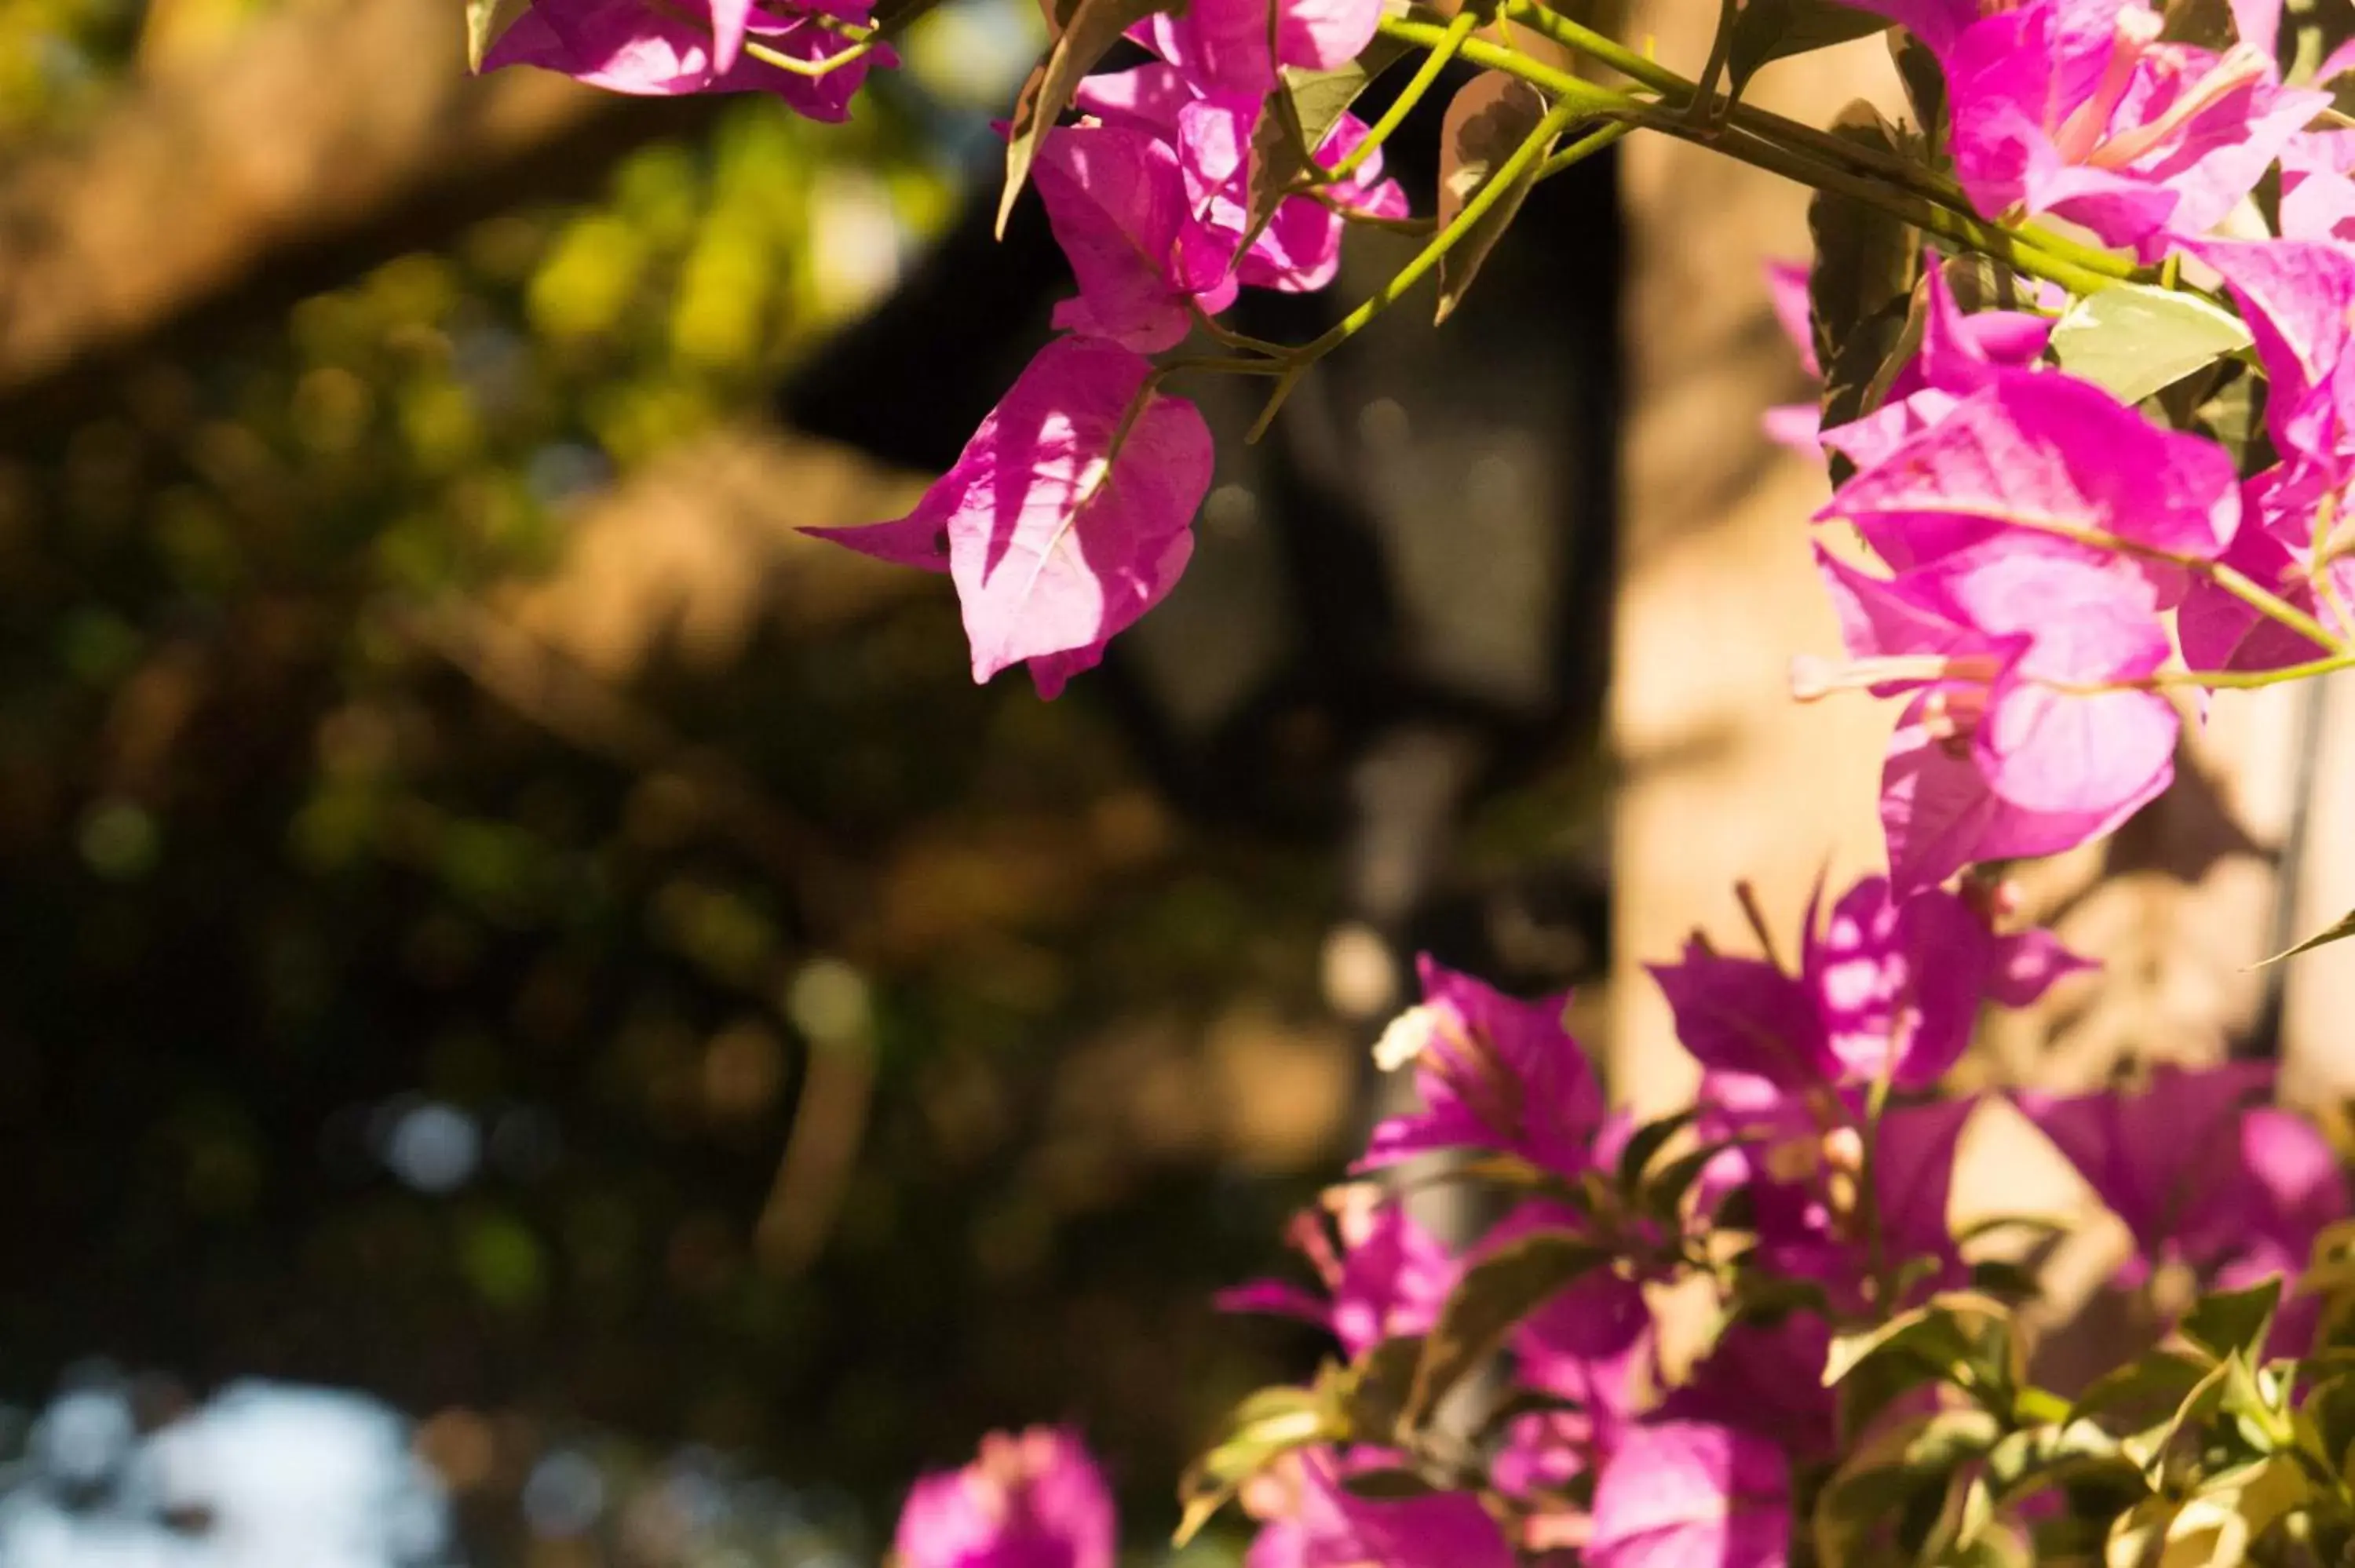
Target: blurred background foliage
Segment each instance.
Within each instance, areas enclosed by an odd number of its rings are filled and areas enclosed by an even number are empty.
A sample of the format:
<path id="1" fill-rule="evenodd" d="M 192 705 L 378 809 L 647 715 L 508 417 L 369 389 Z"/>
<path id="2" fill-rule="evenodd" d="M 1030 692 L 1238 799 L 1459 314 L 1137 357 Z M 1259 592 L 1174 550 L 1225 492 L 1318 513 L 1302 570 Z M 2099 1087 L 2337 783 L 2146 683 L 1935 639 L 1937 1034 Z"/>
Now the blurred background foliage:
<path id="1" fill-rule="evenodd" d="M 1075 1417 L 1113 1457 L 1140 1542 L 1168 1522 L 1167 1479 L 1231 1397 L 1301 1361 L 1313 1340 L 1215 1321 L 1208 1292 L 1270 1266 L 1282 1220 L 1329 1172 L 1359 1107 L 1361 1035 L 1327 1006 L 1339 872 L 1332 846 L 1219 833 L 1172 806 L 1089 685 L 1049 707 L 1015 682 L 972 687 L 953 603 L 938 588 L 794 539 L 790 525 L 895 515 L 911 480 L 766 423 L 778 378 L 881 299 L 947 224 L 1035 20 L 979 4 L 940 11 L 849 126 L 817 127 L 751 100 L 618 151 L 582 202 L 524 199 L 205 333 L 101 352 L 69 398 L 14 391 L 0 428 L 0 1396 L 30 1408 L 92 1354 L 135 1371 L 143 1421 L 247 1374 L 365 1389 L 412 1415 L 481 1563 L 786 1563 L 873 1552 L 912 1470 L 960 1459 L 985 1425 Z M 271 0 L 20 0 L 0 9 L 0 175 L 107 122 L 168 59 L 210 70 L 274 17 Z M 1561 833 L 1558 787 L 1505 798 L 1470 836 L 1498 864 Z"/>

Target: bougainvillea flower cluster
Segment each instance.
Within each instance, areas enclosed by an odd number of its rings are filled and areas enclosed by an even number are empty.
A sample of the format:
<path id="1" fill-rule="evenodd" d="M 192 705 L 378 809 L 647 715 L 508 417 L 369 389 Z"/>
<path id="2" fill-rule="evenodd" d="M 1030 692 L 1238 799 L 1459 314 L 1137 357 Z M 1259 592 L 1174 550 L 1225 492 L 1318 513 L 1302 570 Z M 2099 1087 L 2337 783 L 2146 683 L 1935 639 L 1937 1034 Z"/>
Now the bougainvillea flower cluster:
<path id="1" fill-rule="evenodd" d="M 1699 1075 L 1689 1111 L 1646 1122 L 1614 1106 L 1553 996 L 1528 1002 L 1425 959 L 1422 999 L 1382 1035 L 1377 1061 L 1412 1076 L 1414 1105 L 1375 1124 L 1348 1176 L 1292 1226 L 1297 1267 L 1227 1292 L 1223 1308 L 1313 1329 L 1329 1354 L 1313 1381 L 1252 1395 L 1186 1480 L 1188 1531 L 1239 1502 L 1253 1568 L 1497 1568 L 1535 1559 L 1606 1568 L 1778 1568 L 1786 1562 L 2219 1563 L 2355 1561 L 2355 1231 L 2343 1159 L 2318 1125 L 2272 1104 L 2270 1066 L 2147 1067 L 2096 1090 L 2009 1097 L 2118 1222 L 2127 1253 L 2108 1287 L 2131 1307 L 2105 1375 L 2046 1389 L 2029 1367 L 2035 1255 L 1995 1256 L 1949 1222 L 1955 1160 L 1984 1099 L 1952 1088 L 1984 1011 L 2027 1006 L 2092 967 L 2047 931 L 2008 929 L 2001 863 L 2060 853 L 2111 833 L 2174 782 L 2178 747 L 2220 692 L 2355 668 L 2355 132 L 2331 94 L 2355 63 L 2355 15 L 2275 0 L 1757 0 L 1729 6 L 1693 77 L 1535 0 L 1465 11 L 1380 0 L 1057 0 L 1049 50 L 1009 111 L 1006 202 L 1037 199 L 1071 274 L 1047 342 L 909 515 L 821 536 L 952 580 L 980 682 L 1018 664 L 1050 698 L 1179 586 L 1217 459 L 1181 377 L 1232 374 L 1268 392 L 1261 430 L 1317 360 L 1435 275 L 1443 320 L 1531 187 L 1636 130 L 1685 138 L 1813 186 L 1814 263 L 1775 270 L 1770 294 L 1820 396 L 1769 415 L 1775 439 L 1824 462 L 1829 500 L 1788 536 L 1829 598 L 1826 646 L 1794 651 L 1794 697 L 1868 696 L 1889 705 L 1879 797 L 1888 868 L 1806 911 L 1796 963 L 1723 950 L 1706 933 L 1652 970 Z M 534 64 L 627 93 L 767 91 L 805 115 L 836 119 L 925 0 L 473 0 L 485 64 Z M 896 1542 L 904 1568 L 1108 1568 L 1116 1535 L 1108 1490 L 1074 1433 L 993 1436 L 972 1465 L 918 1483 Z M 1743 100 L 1762 68 L 1879 28 L 1895 52 L 1908 118 L 1852 105 L 1828 132 Z M 1412 230 L 1411 260 L 1310 343 L 1269 344 L 1220 320 L 1247 291 L 1331 288 L 1352 226 Z M 1465 64 L 1425 217 L 1385 171 L 1384 143 Z M 1702 1332 L 1678 1332 L 1678 1291 L 1704 1307 Z M 1480 1202 L 1429 1208 L 1424 1194 L 1454 1184 Z"/>

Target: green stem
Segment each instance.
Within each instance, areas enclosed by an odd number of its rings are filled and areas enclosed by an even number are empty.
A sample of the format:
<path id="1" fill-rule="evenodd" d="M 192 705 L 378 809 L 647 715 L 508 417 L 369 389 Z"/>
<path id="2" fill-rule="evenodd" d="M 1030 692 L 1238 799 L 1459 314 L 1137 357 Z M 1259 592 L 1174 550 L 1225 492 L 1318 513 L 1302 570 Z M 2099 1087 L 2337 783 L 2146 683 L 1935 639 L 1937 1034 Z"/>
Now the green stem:
<path id="1" fill-rule="evenodd" d="M 1479 22 L 1479 9 L 1468 5 L 1450 21 L 1442 37 L 1431 50 L 1393 102 L 1368 131 L 1361 142 L 1321 178 L 1328 183 L 1346 179 L 1383 144 L 1414 109 Z"/>
<path id="2" fill-rule="evenodd" d="M 1987 254 L 2025 273 L 2055 281 L 2082 295 L 2107 286 L 2113 277 L 2034 249 L 2022 234 L 1819 162 L 1804 153 L 1763 140 L 1737 122 L 1734 131 L 1697 137 L 1689 124 L 1646 101 L 1606 90 L 1504 47 L 1474 38 L 1461 42 L 1458 52 L 1470 62 L 1517 76 L 1566 101 L 1584 100 L 1588 113 L 1623 118 L 1709 147 L 1811 187 L 1849 196 L 1963 248 Z M 1428 48 L 1437 46 L 1445 31 L 1430 24 L 1386 17 L 1380 23 L 1382 33 Z"/>
<path id="3" fill-rule="evenodd" d="M 1892 180 L 1934 202 L 1976 217 L 1967 196 L 1950 179 L 1910 159 L 1895 156 L 1774 112 L 1736 101 L 1723 112 L 1727 121 L 1765 141 L 1775 142 Z M 1661 94 L 1671 107 L 1687 107 L 1701 94 L 1700 86 L 1644 56 L 1531 0 L 1508 0 L 1507 13 L 1512 19 L 1567 48 L 1579 51 Z M 2141 276 L 2131 261 L 2030 225 L 2014 230 L 2021 241 L 2085 270 L 2120 281 Z"/>
<path id="4" fill-rule="evenodd" d="M 871 36 L 835 54 L 814 60 L 801 59 L 783 53 L 756 40 L 747 39 L 742 46 L 744 55 L 795 75 L 807 78 L 821 78 L 866 58 L 878 47 L 879 39 Z"/>
<path id="5" fill-rule="evenodd" d="M 1572 122 L 1593 114 L 1593 97 L 1604 91 L 1577 82 L 1578 95 L 1565 95 L 1546 112 L 1536 128 L 1492 174 L 1454 218 L 1437 233 L 1406 266 L 1327 332 L 1290 353 L 1268 402 L 1245 440 L 1258 441 L 1307 367 L 1358 333 L 1423 279 L 1531 171 L 1553 140 Z"/>
<path id="6" fill-rule="evenodd" d="M 2319 622 L 2233 568 L 2220 563 L 2200 563 L 2178 557 L 2177 563 L 2205 573 L 2216 585 L 2264 615 L 2339 656 L 2355 654 L 2346 640 L 2328 630 Z"/>
<path id="7" fill-rule="evenodd" d="M 1543 180 L 1572 167 L 1623 139 L 1636 128 L 1633 121 L 1617 121 L 1586 135 L 1561 151 L 1548 157 L 1539 167 L 1536 179 Z"/>
<path id="8" fill-rule="evenodd" d="M 2218 690 L 2254 690 L 2323 675 L 2355 667 L 2355 652 L 2337 654 L 2296 664 L 2259 671 L 2217 671 L 2177 670 L 2161 671 L 2132 681 L 2088 683 L 2046 683 L 2054 690 L 2075 695 L 2096 695 L 2123 691 L 2196 686 Z"/>
<path id="9" fill-rule="evenodd" d="M 1818 190 L 1839 195 L 1878 209 L 1954 245 L 1991 257 L 2020 272 L 2054 281 L 2082 296 L 2109 286 L 2115 279 L 2033 247 L 2021 233 L 1826 164 L 1786 147 L 1763 141 L 1738 127 L 1709 139 L 1707 145 L 1727 155 Z M 1678 117 L 1641 110 L 1641 122 L 1652 128 L 1689 139 L 1690 133 Z"/>

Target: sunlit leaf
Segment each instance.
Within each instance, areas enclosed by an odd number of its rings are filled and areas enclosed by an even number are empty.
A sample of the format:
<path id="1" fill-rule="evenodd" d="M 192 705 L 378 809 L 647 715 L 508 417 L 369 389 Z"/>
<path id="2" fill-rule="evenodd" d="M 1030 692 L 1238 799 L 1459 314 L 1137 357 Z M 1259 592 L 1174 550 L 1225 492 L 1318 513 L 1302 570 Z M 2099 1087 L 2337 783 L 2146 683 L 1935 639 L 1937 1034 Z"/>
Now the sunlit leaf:
<path id="1" fill-rule="evenodd" d="M 1405 1425 L 1418 1425 L 1455 1386 L 1493 1354 L 1517 1323 L 1576 1280 L 1610 1262 L 1611 1251 L 1578 1233 L 1543 1230 L 1513 1239 L 1468 1269 L 1447 1300 L 1429 1334 L 1401 1418 Z"/>
<path id="2" fill-rule="evenodd" d="M 2055 325 L 2050 344 L 2062 369 L 2104 387 L 2126 403 L 2137 402 L 2253 343 L 2248 328 L 2232 313 L 2189 292 L 2121 282 L 2078 301 Z"/>
<path id="3" fill-rule="evenodd" d="M 1544 98 L 1526 81 L 1502 71 L 1485 71 L 1466 83 L 1450 101 L 1444 120 L 1436 218 L 1443 228 L 1452 223 L 1497 171 L 1538 129 L 1548 110 Z M 1439 298 L 1435 320 L 1444 322 L 1460 302 L 1486 257 L 1510 225 L 1536 174 L 1534 163 L 1439 262 Z"/>

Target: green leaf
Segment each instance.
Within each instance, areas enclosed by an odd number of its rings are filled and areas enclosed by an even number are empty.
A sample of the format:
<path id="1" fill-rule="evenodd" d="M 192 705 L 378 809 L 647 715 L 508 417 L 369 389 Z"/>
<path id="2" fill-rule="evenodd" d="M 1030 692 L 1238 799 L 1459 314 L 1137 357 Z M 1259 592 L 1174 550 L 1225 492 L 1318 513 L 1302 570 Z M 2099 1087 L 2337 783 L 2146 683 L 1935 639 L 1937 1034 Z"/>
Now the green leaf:
<path id="1" fill-rule="evenodd" d="M 1935 147 L 1938 143 L 1946 111 L 1947 95 L 1942 69 L 1927 47 L 1907 28 L 1893 28 L 1888 35 L 1889 47 L 1914 118 L 1914 123 Z"/>
<path id="2" fill-rule="evenodd" d="M 2186 1354 L 2156 1350 L 2138 1360 L 2101 1374 L 2078 1395 L 2069 1416 L 2072 1424 L 2098 1414 L 2178 1408 L 2211 1369 Z"/>
<path id="3" fill-rule="evenodd" d="M 2157 1428 L 2121 1440 L 2121 1449 L 2141 1466 L 2155 1488 L 2167 1489 L 2179 1457 L 2176 1452 L 2179 1441 L 2208 1422 L 2222 1405 L 2229 1374 L 2228 1367 L 2221 1362 L 2203 1375 L 2184 1396 L 2172 1414 Z"/>
<path id="4" fill-rule="evenodd" d="M 1809 205 L 1808 218 L 1816 260 L 1809 279 L 1810 311 L 1817 362 L 1827 368 L 1825 403 L 1828 429 L 1868 410 L 1841 408 L 1843 398 L 1858 398 L 1878 372 L 1902 327 L 1919 270 L 1921 245 L 1919 231 L 1878 210 L 1833 193 L 1817 193 Z M 1834 135 L 1893 156 L 1902 152 L 1898 134 L 1870 103 L 1859 100 L 1843 110 L 1831 126 Z M 1868 323 L 1876 325 L 1870 341 L 1860 355 L 1850 344 Z"/>
<path id="5" fill-rule="evenodd" d="M 485 56 L 508 26 L 527 8 L 528 0 L 467 0 L 465 15 L 470 70 L 480 73 Z"/>
<path id="6" fill-rule="evenodd" d="M 2103 1558 L 2105 1568 L 2144 1568 L 2156 1562 L 2172 1521 L 2181 1504 L 2174 1499 L 2152 1496 L 2117 1517 L 2112 1525 L 2104 1546 Z"/>
<path id="7" fill-rule="evenodd" d="M 1988 1451 L 1985 1468 L 1998 1508 L 2007 1506 L 2042 1488 L 2065 1484 L 2080 1496 L 2094 1489 L 2109 1495 L 2120 1510 L 2147 1494 L 2148 1487 L 2141 1470 L 2119 1453 L 2117 1441 L 2089 1421 L 2073 1420 L 2066 1423 L 2029 1427 L 2009 1433 Z"/>
<path id="8" fill-rule="evenodd" d="M 1175 1543 L 1182 1546 L 1256 1473 L 1285 1451 L 1335 1436 L 1322 1389 L 1279 1385 L 1257 1391 L 1240 1404 L 1224 1423 L 1225 1436 L 1188 1466 L 1178 1485 L 1183 1509 Z"/>
<path id="9" fill-rule="evenodd" d="M 1859 1446 L 1818 1495 L 1810 1524 L 1821 1568 L 1844 1568 L 1884 1559 L 1872 1546 L 1884 1536 L 1902 1533 L 1905 1517 L 1934 1502 L 1942 1509 L 1958 1467 L 1987 1452 L 2000 1436 L 2000 1425 L 1982 1410 L 1952 1409 L 1917 1414 L 1879 1433 Z M 1933 1511 L 1923 1522 L 1925 1529 L 1934 1527 L 1938 1514 Z"/>
<path id="10" fill-rule="evenodd" d="M 1357 59 L 1328 70 L 1313 71 L 1284 67 L 1278 87 L 1269 96 L 1252 138 L 1247 182 L 1247 225 L 1255 234 L 1307 168 L 1307 157 L 1323 143 L 1355 100 L 1380 72 L 1410 52 L 1412 46 L 1379 34 Z M 1279 94 L 1289 97 L 1291 121 L 1278 100 Z"/>
<path id="11" fill-rule="evenodd" d="M 1655 1171 L 1643 1189 L 1639 1200 L 1646 1212 L 1664 1220 L 1676 1214 L 1689 1189 L 1711 1162 L 1736 1145 L 1735 1140 L 1721 1140 L 1694 1149 Z"/>
<path id="12" fill-rule="evenodd" d="M 2314 1489 L 2304 1468 L 2286 1455 L 2272 1457 L 2206 1479 L 2167 1523 L 2158 1568 L 2232 1568 L 2249 1560 L 2250 1547 L 2275 1522 L 2311 1499 Z"/>
<path id="13" fill-rule="evenodd" d="M 2326 929 L 2283 951 L 2263 960 L 2252 968 L 2262 968 L 2335 943 L 2355 935 L 2355 911 L 2351 911 Z"/>
<path id="14" fill-rule="evenodd" d="M 1393 64 L 1413 51 L 1412 46 L 1384 35 L 1377 35 L 1357 59 L 1328 70 L 1313 71 L 1287 66 L 1281 74 L 1311 147 L 1319 146 L 1364 90 Z"/>
<path id="15" fill-rule="evenodd" d="M 1403 1427 L 1419 1426 L 1451 1389 L 1494 1354 L 1514 1326 L 1581 1277 L 1611 1262 L 1610 1250 L 1576 1233 L 1550 1229 L 1518 1237 L 1469 1267 L 1442 1308 L 1437 1320 L 1425 1338 L 1421 1359 L 1399 1418 Z"/>
<path id="16" fill-rule="evenodd" d="M 1755 72 L 1768 63 L 1866 37 L 1891 26 L 1890 20 L 1831 0 L 1750 0 L 1736 18 L 1727 60 L 1729 88 L 1737 98 Z"/>
<path id="17" fill-rule="evenodd" d="M 1396 1501 L 1433 1495 L 1439 1489 L 1416 1472 L 1401 1467 L 1358 1472 L 1345 1477 L 1339 1481 L 1342 1489 L 1353 1496 L 1373 1500 Z"/>
<path id="18" fill-rule="evenodd" d="M 1079 0 L 1065 13 L 1058 4 L 1056 18 L 1062 24 L 1048 52 L 1023 84 L 1014 106 L 1008 135 L 1006 178 L 996 228 L 1001 238 L 1041 142 L 1069 105 L 1080 81 L 1121 39 L 1129 27 L 1157 13 L 1179 8 L 1184 0 Z"/>
<path id="19" fill-rule="evenodd" d="M 1368 1349 L 1330 1383 L 1331 1428 L 1356 1441 L 1386 1442 L 1401 1427 L 1426 1349 L 1425 1340 L 1418 1335 L 1389 1338 Z"/>
<path id="20" fill-rule="evenodd" d="M 1970 1275 L 1972 1289 L 2009 1302 L 2021 1303 L 2037 1298 L 2041 1294 L 2039 1277 L 2034 1267 L 2007 1259 L 1984 1259 L 1971 1266 Z"/>
<path id="21" fill-rule="evenodd" d="M 2247 328 L 2235 315 L 2193 294 L 2146 285 L 2117 283 L 2074 303 L 2055 326 L 2051 342 L 2052 353 L 2064 370 L 2104 387 L 2126 403 L 2137 402 L 2254 342 Z"/>
<path id="22" fill-rule="evenodd" d="M 1503 71 L 1485 71 L 1464 85 L 1450 101 L 1444 119 L 1436 219 L 1443 229 L 1452 223 L 1494 174 L 1538 129 L 1547 111 L 1545 98 L 1526 81 Z M 1435 320 L 1443 323 L 1457 306 L 1488 253 L 1509 227 L 1536 176 L 1538 164 L 1532 162 L 1519 179 L 1439 261 L 1439 294 Z"/>
<path id="23" fill-rule="evenodd" d="M 2254 1355 L 2262 1346 L 2278 1306 L 2283 1283 L 2278 1275 L 2243 1290 L 2212 1292 L 2203 1296 L 2185 1313 L 2179 1327 L 2187 1339 L 2220 1359 L 2235 1354 Z"/>
<path id="24" fill-rule="evenodd" d="M 1692 1124 L 1698 1112 L 1689 1109 L 1644 1123 L 1630 1135 L 1616 1167 L 1621 1190 L 1631 1197 L 1640 1189 L 1644 1174 L 1668 1142 Z"/>
<path id="25" fill-rule="evenodd" d="M 1933 1375 L 1951 1376 L 1955 1369 L 1971 1365 L 1986 1354 L 1985 1330 L 2009 1322 L 2009 1309 L 1998 1300 L 1961 1292 L 1951 1292 L 1872 1328 L 1834 1337 L 1822 1379 L 1825 1387 L 1836 1386 L 1861 1367 L 1887 1356 L 1911 1358 Z"/>

